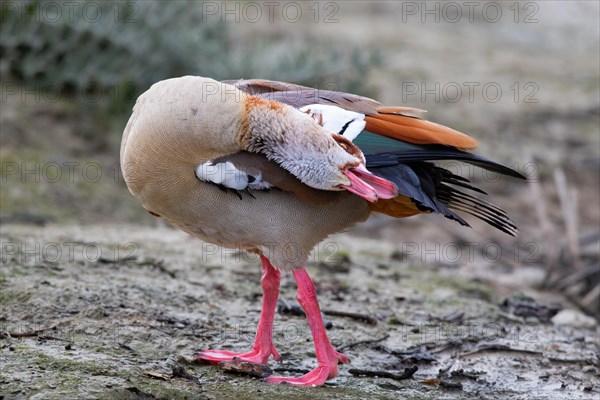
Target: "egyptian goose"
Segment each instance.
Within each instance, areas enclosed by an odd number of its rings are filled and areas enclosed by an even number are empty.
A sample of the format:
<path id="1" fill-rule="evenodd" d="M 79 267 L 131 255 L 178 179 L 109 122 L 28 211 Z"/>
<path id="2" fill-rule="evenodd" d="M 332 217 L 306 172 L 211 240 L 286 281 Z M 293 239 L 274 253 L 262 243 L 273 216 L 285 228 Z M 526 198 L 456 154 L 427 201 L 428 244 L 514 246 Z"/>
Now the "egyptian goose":
<path id="1" fill-rule="evenodd" d="M 247 362 L 265 364 L 271 355 L 281 360 L 272 340 L 272 329 L 280 282 L 280 270 L 292 271 L 298 286 L 297 299 L 305 313 L 313 336 L 318 367 L 301 377 L 269 376 L 266 381 L 308 386 L 320 385 L 337 375 L 338 362 L 349 363 L 348 358 L 334 350 L 326 334 L 314 286 L 304 266 L 311 249 L 326 237 L 365 220 L 375 211 L 399 218 L 433 211 L 468 226 L 455 210 L 471 214 L 513 236 L 518 229 L 501 209 L 465 191 L 483 192 L 470 184 L 468 180 L 431 163 L 437 160 L 458 160 L 506 175 L 523 178 L 518 172 L 464 150 L 475 148 L 478 142 L 465 134 L 420 118 L 421 110 L 403 107 L 386 107 L 372 99 L 352 94 L 314 89 L 293 84 L 263 80 L 246 80 L 219 82 L 208 78 L 188 76 L 158 82 L 138 98 L 123 135 L 120 154 L 123 175 L 130 191 L 149 213 L 200 239 L 226 247 L 259 253 L 262 263 L 263 304 L 254 344 L 248 353 L 204 349 L 195 357 L 214 363 L 236 358 Z"/>

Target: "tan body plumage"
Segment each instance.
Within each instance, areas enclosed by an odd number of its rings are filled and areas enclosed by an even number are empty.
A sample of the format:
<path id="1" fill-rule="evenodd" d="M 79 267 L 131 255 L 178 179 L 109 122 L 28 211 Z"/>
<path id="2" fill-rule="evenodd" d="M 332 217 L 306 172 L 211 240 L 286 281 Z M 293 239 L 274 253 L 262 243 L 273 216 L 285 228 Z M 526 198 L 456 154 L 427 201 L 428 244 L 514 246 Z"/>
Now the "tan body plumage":
<path id="1" fill-rule="evenodd" d="M 193 236 L 225 247 L 261 251 L 278 269 L 302 268 L 311 249 L 329 235 L 365 220 L 370 212 L 367 201 L 346 192 L 336 192 L 336 200 L 327 204 L 315 204 L 304 200 L 292 192 L 277 190 L 258 192 L 242 201 L 211 184 L 199 181 L 194 174 L 194 167 L 209 160 L 244 150 L 237 140 L 243 136 L 248 96 L 228 85 L 221 93 L 203 97 L 202 90 L 221 88 L 223 84 L 206 78 L 187 77 L 158 83 L 140 97 L 124 133 L 121 149 L 122 168 L 125 180 L 132 194 L 141 201 L 145 209 Z M 281 107 L 266 110 L 272 114 L 282 113 Z M 307 117 L 306 124 L 313 124 Z"/>

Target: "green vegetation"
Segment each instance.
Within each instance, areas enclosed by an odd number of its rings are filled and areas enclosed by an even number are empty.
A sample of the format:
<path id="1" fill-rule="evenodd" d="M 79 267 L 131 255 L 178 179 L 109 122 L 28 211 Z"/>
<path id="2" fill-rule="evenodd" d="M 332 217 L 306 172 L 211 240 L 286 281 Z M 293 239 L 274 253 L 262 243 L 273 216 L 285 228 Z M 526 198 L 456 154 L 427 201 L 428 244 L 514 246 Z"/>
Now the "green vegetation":
<path id="1" fill-rule="evenodd" d="M 229 24 L 205 16 L 200 3 L 172 2 L 93 2 L 99 15 L 92 17 L 78 9 L 71 13 L 65 4 L 54 16 L 52 8 L 39 1 L 26 1 L 15 9 L 3 7 L 1 13 L 0 50 L 3 60 L 0 64 L 0 77 L 3 82 L 15 82 L 25 85 L 25 89 L 44 93 L 41 99 L 71 99 L 82 113 L 92 113 L 98 115 L 93 124 L 87 124 L 87 138 L 106 137 L 107 130 L 119 133 L 135 99 L 152 84 L 166 78 L 185 75 L 200 75 L 223 79 L 259 77 L 322 86 L 335 82 L 336 88 L 372 94 L 364 82 L 369 70 L 381 61 L 376 52 L 361 51 L 332 43 L 327 45 L 302 41 L 291 46 L 282 39 L 281 43 L 269 43 L 260 39 L 243 44 L 231 39 Z M 119 129 L 110 122 L 116 117 Z M 7 86 L 7 95 L 14 91 L 13 87 Z"/>

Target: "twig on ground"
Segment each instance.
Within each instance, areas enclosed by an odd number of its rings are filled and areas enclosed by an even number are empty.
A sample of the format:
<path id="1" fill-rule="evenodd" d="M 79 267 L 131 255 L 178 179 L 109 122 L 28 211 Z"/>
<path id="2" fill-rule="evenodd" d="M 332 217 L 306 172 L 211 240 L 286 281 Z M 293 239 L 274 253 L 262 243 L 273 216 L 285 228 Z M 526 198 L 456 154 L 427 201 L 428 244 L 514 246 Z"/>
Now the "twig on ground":
<path id="1" fill-rule="evenodd" d="M 552 224 L 548 215 L 548 209 L 546 201 L 546 198 L 542 192 L 542 188 L 539 174 L 535 170 L 535 175 L 531 177 L 532 184 L 528 185 L 531 191 L 532 203 L 533 204 L 537 219 L 542 232 L 543 237 L 546 239 L 548 244 L 551 245 L 556 242 L 554 231 Z M 527 159 L 529 164 L 533 165 L 534 161 L 532 157 L 528 155 Z"/>
<path id="2" fill-rule="evenodd" d="M 542 251 L 547 261 L 547 270 L 543 285 L 546 286 L 551 280 L 557 269 L 557 263 L 559 256 L 557 251 L 558 245 L 555 230 L 549 216 L 546 198 L 543 192 L 543 187 L 537 170 L 534 170 L 534 176 L 530 177 L 532 184 L 527 185 L 530 189 L 531 199 L 531 204 L 536 214 L 538 225 L 541 229 L 541 235 L 543 239 L 542 244 Z M 528 165 L 534 165 L 534 161 L 532 156 L 528 154 L 527 159 Z"/>
<path id="3" fill-rule="evenodd" d="M 126 257 L 118 258 L 99 257 L 97 261 L 100 264 L 123 264 L 134 261 L 138 261 L 136 256 L 124 256 Z"/>
<path id="4" fill-rule="evenodd" d="M 158 269 L 160 272 L 165 274 L 172 278 L 176 278 L 176 273 L 166 268 L 164 264 L 164 260 L 157 260 L 153 258 L 148 258 L 150 259 L 145 259 L 138 262 L 138 265 L 142 266 L 146 265 L 151 266 L 154 268 Z"/>
<path id="5" fill-rule="evenodd" d="M 593 310 L 594 308 L 594 304 L 598 305 L 598 300 L 600 297 L 600 284 L 597 284 L 593 289 L 589 291 L 581 301 L 581 303 L 586 309 L 587 310 Z"/>
<path id="6" fill-rule="evenodd" d="M 458 357 L 463 357 L 485 351 L 505 351 L 526 353 L 530 354 L 543 355 L 543 352 L 534 350 L 513 348 L 507 345 L 501 344 L 483 344 L 476 348 L 476 349 L 458 354 Z"/>
<path id="7" fill-rule="evenodd" d="M 543 322 L 548 322 L 563 308 L 561 304 L 555 303 L 542 304 L 537 302 L 532 298 L 522 295 L 514 295 L 505 299 L 500 305 L 504 311 L 517 316 L 525 318 L 532 316 Z"/>
<path id="8" fill-rule="evenodd" d="M 323 309 L 322 312 L 327 315 L 332 316 L 347 317 L 353 319 L 362 321 L 370 325 L 377 325 L 377 319 L 371 315 L 351 312 L 342 311 L 327 309 Z"/>
<path id="9" fill-rule="evenodd" d="M 282 298 L 278 300 L 278 305 L 277 310 L 280 314 L 284 314 L 300 316 L 304 316 L 305 314 L 301 307 L 297 304 L 291 303 L 286 300 Z"/>
<path id="10" fill-rule="evenodd" d="M 504 351 L 517 352 L 531 354 L 536 355 L 545 356 L 548 360 L 556 362 L 573 363 L 581 363 L 596 364 L 598 363 L 597 359 L 593 357 L 585 358 L 561 358 L 553 356 L 547 356 L 541 351 L 514 348 L 507 345 L 501 344 L 484 344 L 473 350 L 459 354 L 458 355 L 460 358 L 478 353 L 484 351 Z"/>
<path id="11" fill-rule="evenodd" d="M 399 358 L 401 362 L 406 363 L 421 363 L 419 362 L 430 363 L 438 360 L 431 354 L 425 350 L 422 350 L 424 346 L 420 345 L 413 346 L 403 351 L 388 348 L 382 345 L 376 345 L 375 349 L 383 352 L 389 354 L 391 354 Z"/>
<path id="12" fill-rule="evenodd" d="M 11 332 L 7 331 L 4 333 L 9 335 L 7 336 L 14 338 L 31 337 L 35 337 L 39 335 L 41 333 L 45 331 L 54 329 L 57 326 L 54 326 L 50 327 L 44 328 L 33 330 L 34 331 L 22 332 Z"/>
<path id="13" fill-rule="evenodd" d="M 591 264 L 585 268 L 581 269 L 566 276 L 559 281 L 555 283 L 554 287 L 558 290 L 562 291 L 566 290 L 569 286 L 573 286 L 581 282 L 584 282 L 592 279 L 594 275 L 598 272 L 598 264 Z"/>
<path id="14" fill-rule="evenodd" d="M 278 368 L 274 368 L 273 371 L 278 373 L 283 372 L 288 372 L 292 373 L 305 374 L 309 372 L 310 372 L 310 370 L 301 368 L 287 367 L 276 367 Z"/>
<path id="15" fill-rule="evenodd" d="M 135 349 L 134 349 L 128 345 L 124 343 L 119 342 L 118 345 L 119 347 L 127 350 L 133 352 L 135 352 Z"/>
<path id="16" fill-rule="evenodd" d="M 359 376 L 378 377 L 387 378 L 395 380 L 405 380 L 411 378 L 418 369 L 418 366 L 414 365 L 413 366 L 405 368 L 402 374 L 397 374 L 386 371 L 378 370 L 373 370 L 351 369 L 348 372 L 354 376 Z"/>
<path id="17" fill-rule="evenodd" d="M 39 337 L 39 339 L 48 340 L 64 341 L 65 342 L 71 343 L 74 341 L 67 339 L 65 339 L 49 335 L 42 335 L 37 337 Z"/>
<path id="18" fill-rule="evenodd" d="M 355 347 L 359 345 L 377 343 L 386 340 L 391 335 L 387 334 L 383 336 L 383 337 L 375 339 L 370 339 L 362 340 L 346 344 L 338 347 L 338 350 L 341 351 Z"/>
<path id="19" fill-rule="evenodd" d="M 550 356 L 547 357 L 549 361 L 567 363 L 578 363 L 595 365 L 599 365 L 600 363 L 598 360 L 597 355 L 593 356 L 588 357 L 590 358 L 562 358 Z"/>
<path id="20" fill-rule="evenodd" d="M 286 314 L 300 316 L 306 316 L 304 311 L 299 304 L 295 303 L 291 303 L 283 299 L 279 299 L 277 309 L 280 314 Z M 333 326 L 332 322 L 328 319 L 324 312 L 321 312 L 324 323 L 325 329 L 331 329 Z"/>
<path id="21" fill-rule="evenodd" d="M 563 168 L 557 168 L 554 172 L 554 177 L 555 183 L 559 197 L 562 213 L 566 228 L 566 233 L 568 241 L 568 246 L 573 265 L 576 269 L 580 269 L 581 267 L 579 256 L 580 252 L 578 236 L 578 194 L 577 190 L 568 187 L 565 174 Z"/>

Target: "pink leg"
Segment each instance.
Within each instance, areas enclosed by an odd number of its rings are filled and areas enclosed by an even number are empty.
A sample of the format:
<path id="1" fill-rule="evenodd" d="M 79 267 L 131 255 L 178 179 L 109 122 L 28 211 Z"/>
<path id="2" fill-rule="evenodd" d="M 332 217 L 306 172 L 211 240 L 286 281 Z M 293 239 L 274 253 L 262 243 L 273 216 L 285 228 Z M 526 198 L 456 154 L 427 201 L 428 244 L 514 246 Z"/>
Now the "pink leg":
<path id="1" fill-rule="evenodd" d="M 262 266 L 263 272 L 261 280 L 261 284 L 263 289 L 263 303 L 258 326 L 253 347 L 248 353 L 240 353 L 224 350 L 204 350 L 195 355 L 198 358 L 216 364 L 222 361 L 230 361 L 235 357 L 242 361 L 259 364 L 266 364 L 271 354 L 278 362 L 281 358 L 279 354 L 272 343 L 272 336 L 273 324 L 280 284 L 280 272 L 272 266 L 267 258 L 261 255 Z"/>
<path id="2" fill-rule="evenodd" d="M 294 275 L 298 286 L 297 298 L 305 313 L 312 333 L 318 365 L 314 370 L 302 376 L 296 378 L 277 376 L 271 376 L 266 378 L 266 382 L 279 383 L 285 382 L 293 385 L 304 386 L 311 386 L 320 385 L 329 379 L 334 378 L 337 374 L 337 366 L 338 362 L 346 363 L 350 362 L 346 356 L 334 350 L 327 336 L 324 326 L 318 302 L 314 285 L 305 269 L 299 269 L 294 271 Z"/>

